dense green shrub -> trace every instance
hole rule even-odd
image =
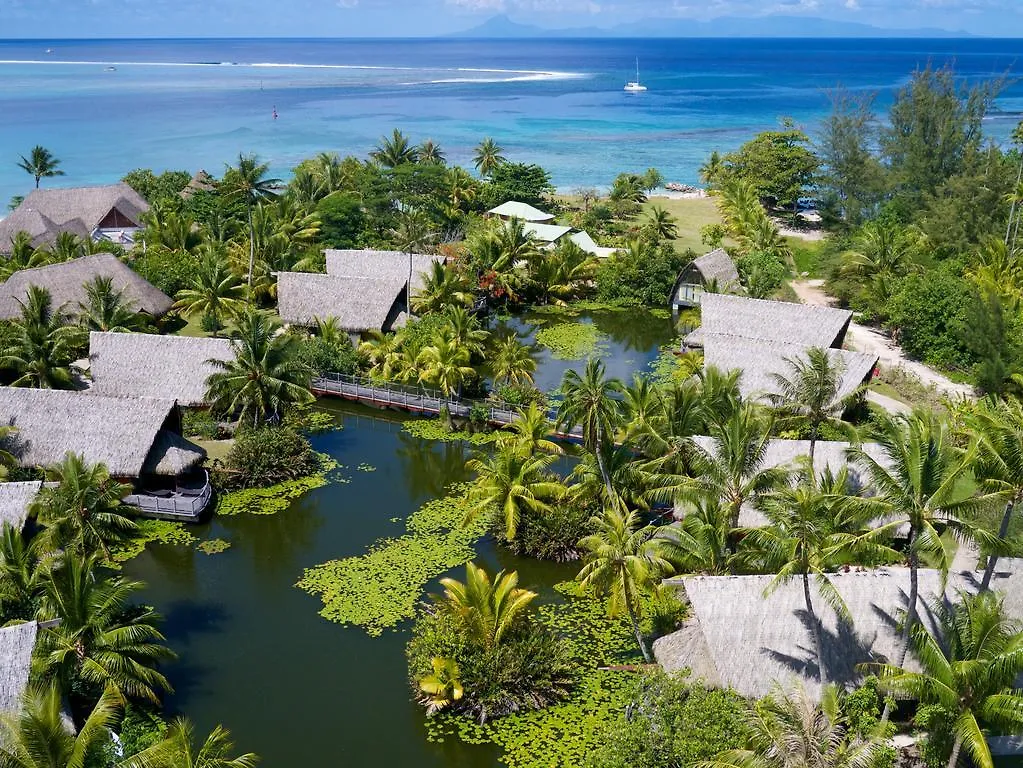
[[[664,307],[668,303],[672,288],[682,268],[691,261],[694,255],[691,251],[686,254],[679,254],[670,244],[643,249],[643,258],[634,258],[632,253],[621,253],[603,261],[596,274],[597,296],[599,301],[614,304]]]
[[[543,708],[567,696],[574,680],[573,666],[561,642],[546,628],[528,619],[521,620],[494,645],[479,644],[467,637],[460,624],[447,613],[427,610],[417,618],[407,649],[410,681],[414,690],[419,691],[419,681],[433,673],[433,658],[452,659],[457,665],[458,677],[465,694],[449,711],[466,713],[476,720],[483,721],[516,712]]]
[[[941,268],[907,276],[889,302],[888,312],[892,328],[897,331],[898,339],[904,351],[910,356],[930,364],[947,368],[966,369],[975,361],[965,341],[963,331],[967,315],[973,296],[969,284],[951,269]]]
[[[293,429],[280,426],[266,426],[255,429],[246,429],[239,432],[222,468],[218,471],[218,483],[223,487],[233,489],[263,487],[302,477],[314,473],[318,467],[317,457],[308,440]]]
[[[357,196],[353,194],[338,192],[321,199],[316,209],[320,219],[321,240],[323,245],[329,248],[354,248],[359,246],[366,223],[361,204]]]
[[[150,169],[136,169],[123,176],[122,181],[127,184],[144,198],[152,205],[162,202],[167,202],[180,205],[181,201],[180,194],[190,182],[192,176],[186,171],[166,171],[158,175]]]
[[[197,437],[208,440],[217,439],[222,437],[220,426],[208,410],[185,409],[182,416],[182,432],[187,437]]]
[[[504,524],[498,515],[494,517],[492,533],[515,553],[538,559],[564,562],[579,559],[578,541],[589,532],[588,522],[590,518],[590,512],[580,504],[568,503],[555,503],[549,512],[543,513],[526,512],[520,520],[515,541],[507,541],[503,536]]]
[[[146,253],[136,259],[131,265],[135,272],[169,296],[174,297],[176,293],[190,284],[198,267],[198,261],[191,255],[161,248],[150,248]]]
[[[310,367],[319,375],[330,372],[344,374],[353,374],[357,372],[359,363],[358,356],[349,339],[345,337],[335,340],[331,340],[318,337],[311,337],[301,340],[298,348],[301,361]]]
[[[531,404],[535,403],[542,408],[546,408],[548,403],[546,393],[531,385],[511,384],[497,385],[491,393],[491,398],[503,403],[524,408]]]
[[[781,286],[788,272],[786,267],[774,254],[759,252],[752,252],[736,258],[736,266],[743,284],[747,289],[747,293],[754,298],[767,298],[773,295]]]
[[[747,710],[743,699],[731,690],[709,690],[681,675],[654,672],[643,676],[635,682],[630,706],[610,728],[603,747],[594,754],[590,761],[591,768],[663,768],[667,766],[686,766],[702,760],[708,760],[720,752],[740,746],[745,738]]]

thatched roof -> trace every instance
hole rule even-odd
[[[21,308],[19,301],[24,301],[31,285],[49,289],[54,308],[63,307],[66,312],[77,313],[79,303],[86,303],[85,284],[100,276],[110,278],[115,289],[123,291],[125,299],[137,310],[155,317],[163,316],[173,305],[172,299],[144,279],[114,255],[107,253],[99,253],[64,262],[16,272],[5,282],[0,285],[0,319],[11,319],[20,316]]]
[[[91,332],[90,337],[90,351],[89,360],[93,383],[90,393],[123,397],[153,397],[176,401],[183,406],[196,406],[206,404],[206,380],[216,369],[206,361],[213,359],[227,361],[234,359],[234,352],[228,339],[202,338],[149,334]]]
[[[0,629],[0,714],[16,712],[20,709],[23,696],[28,686],[32,656],[39,626],[34,620]]]
[[[723,248],[718,248],[697,258],[692,262],[691,267],[698,272],[704,283],[710,283],[716,281],[722,289],[728,286],[737,286],[739,282],[739,275],[735,263]]]
[[[142,469],[143,474],[166,476],[176,476],[181,475],[201,465],[206,458],[205,450],[176,433],[168,430],[160,430],[155,437]]]
[[[739,383],[740,390],[745,397],[769,399],[769,395],[777,393],[779,388],[774,375],[791,376],[792,372],[787,360],[805,359],[805,348],[798,345],[716,334],[707,334],[703,339],[704,365],[726,371],[739,369],[742,373]],[[838,388],[838,400],[849,396],[870,377],[878,361],[878,355],[829,348],[825,347],[832,363],[840,367],[842,371]]]
[[[215,189],[215,181],[205,170],[201,169],[194,174],[192,178],[179,195],[184,199],[190,199],[196,192],[211,191]]]
[[[515,201],[508,201],[488,211],[489,214],[506,218],[514,218],[519,219],[525,222],[547,222],[553,220],[556,216],[544,212],[528,204]]]
[[[804,348],[814,346],[840,348],[852,316],[850,311],[827,307],[749,298],[722,294],[704,294],[701,299],[701,327],[685,341],[690,346],[705,345],[711,335],[733,336],[751,340],[774,342],[796,345]]]
[[[4,524],[9,524],[17,530],[21,530],[24,526],[28,515],[28,508],[41,488],[43,483],[37,481],[30,481],[26,482],[18,482],[0,483],[0,528]]]
[[[114,210],[137,225],[141,225],[141,215],[149,209],[149,203],[127,184],[119,183],[114,185],[72,188],[50,188],[33,190],[15,210],[0,222],[0,252],[6,252],[17,233],[24,231],[31,235],[33,247],[52,243],[60,232],[71,232],[83,237],[90,237],[104,219]]]
[[[668,672],[688,668],[712,686],[730,686],[744,696],[761,697],[769,693],[774,683],[800,677],[813,697],[820,696],[817,664],[800,580],[796,579],[778,586],[769,596],[764,595],[774,576],[688,577],[667,582],[682,587],[691,605],[691,615],[680,630],[653,643],[656,659]],[[862,677],[855,667],[862,662],[893,660],[901,644],[897,622],[908,603],[909,569],[892,568],[865,572],[836,573],[828,577],[845,602],[853,620],[852,626],[844,625],[822,599],[815,584],[811,586],[814,606],[821,623],[826,667],[831,681],[853,687]],[[928,605],[944,593],[939,571],[920,570],[920,605]],[[920,612],[924,622],[931,623],[926,609]]]
[[[854,462],[850,462],[848,456],[852,444],[840,441],[816,441],[814,453],[814,473],[819,475],[826,470],[836,473],[844,467],[849,468],[849,479],[855,490],[868,490],[868,480],[863,467]],[[774,439],[768,442],[760,469],[782,467],[797,470],[800,461],[809,457],[810,441]],[[761,511],[748,504],[741,508],[739,521],[740,527],[758,527],[766,524],[767,520]],[[871,458],[883,467],[890,467],[890,461],[881,446],[875,443],[863,443],[860,447]],[[715,438],[707,436],[693,436],[692,440],[699,448],[713,455],[717,447]],[[684,516],[685,508],[678,507],[675,515],[680,518]]]
[[[389,330],[403,307],[399,305],[399,298],[404,296],[406,278],[363,278],[341,277],[324,274],[287,272],[278,274],[278,311],[283,322],[298,325],[313,325],[317,319],[336,318],[342,329],[351,332],[363,332],[371,330]]]
[[[23,467],[49,466],[61,461],[68,452],[81,453],[89,463],[104,463],[116,477],[137,477],[141,475],[160,432],[175,406],[174,401],[149,398],[118,398],[79,392],[0,387],[0,423],[16,427],[6,447],[16,456]]]
[[[402,287],[409,279],[409,254],[403,252],[374,250],[342,250],[330,249],[325,251],[327,274],[340,278],[380,279],[400,281]],[[434,262],[442,261],[442,256],[413,253],[412,258],[412,284],[414,292],[420,289]]]

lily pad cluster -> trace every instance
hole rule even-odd
[[[118,566],[142,554],[148,544],[154,542],[172,545],[185,546],[192,546],[197,538],[181,523],[161,520],[140,519],[136,521],[138,530],[131,538],[111,546],[111,555],[112,563]]]
[[[438,417],[428,419],[415,419],[404,422],[403,430],[417,438],[425,440],[444,442],[454,442],[463,441],[475,445],[484,445],[496,442],[499,438],[500,432],[484,432],[470,433],[466,431],[449,431]]]
[[[320,468],[317,473],[305,477],[287,481],[265,488],[257,488],[235,491],[223,494],[219,499],[215,514],[221,516],[231,516],[240,514],[271,515],[286,511],[293,501],[313,489],[324,486],[328,483],[328,474],[339,466],[336,462],[325,454],[318,454],[320,461]]]
[[[231,547],[231,542],[222,539],[216,538],[200,542],[196,547],[197,550],[209,555],[219,554],[225,551]]]
[[[565,322],[551,325],[538,330],[535,337],[537,342],[551,350],[554,358],[565,360],[579,360],[593,356],[606,347],[608,337],[593,324],[577,322]]]
[[[373,637],[414,617],[427,583],[450,569],[470,561],[475,556],[474,543],[486,533],[487,522],[482,518],[470,526],[462,526],[468,505],[466,486],[455,486],[449,495],[429,502],[411,515],[406,523],[407,533],[401,536],[379,540],[363,555],[331,561],[307,570],[295,586],[321,598],[323,605],[319,614],[329,620],[345,625],[361,626]]]

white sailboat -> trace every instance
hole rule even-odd
[[[636,80],[628,82],[624,87],[624,91],[634,93],[643,92],[647,90],[647,87],[641,84],[640,80],[638,58],[636,60]]]

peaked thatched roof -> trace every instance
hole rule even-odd
[[[685,340],[690,346],[705,345],[711,335],[733,336],[751,340],[784,343],[804,347],[819,346],[824,348],[841,346],[852,315],[850,311],[821,306],[749,298],[723,294],[704,294],[701,299],[701,328]]]
[[[6,447],[16,456],[23,467],[49,466],[61,461],[68,452],[82,454],[89,463],[104,463],[113,476],[137,477],[141,474],[160,432],[175,406],[174,401],[149,398],[117,398],[79,392],[0,387],[0,423],[16,427]]]
[[[766,597],[764,593],[775,577],[761,576],[690,577],[667,582],[681,587],[691,605],[691,615],[679,631],[655,641],[654,652],[659,663],[669,672],[688,668],[712,686],[730,686],[744,696],[759,697],[766,695],[775,683],[801,677],[812,696],[820,696],[816,656],[809,630],[801,582],[797,579],[781,584]],[[892,569],[832,574],[829,579],[844,600],[853,620],[851,627],[842,623],[821,597],[815,584],[811,586],[815,609],[821,623],[826,665],[830,680],[850,687],[862,678],[855,666],[863,662],[892,660],[901,645],[897,623],[908,603],[909,569]],[[921,606],[927,606],[944,593],[940,572],[923,569],[920,573]],[[925,609],[921,614],[923,621],[931,623]]]
[[[723,248],[717,248],[695,259],[691,265],[700,275],[704,283],[710,283],[716,281],[722,289],[730,285],[735,286],[739,285],[739,275],[735,263]]]
[[[514,201],[508,201],[488,211],[489,214],[506,218],[514,218],[519,219],[525,222],[547,222],[552,220],[556,217],[525,203]]]
[[[195,193],[205,191],[212,191],[215,187],[215,181],[205,170],[201,169],[194,174],[192,178],[179,195],[184,199],[190,199]]]
[[[228,339],[202,338],[148,334],[91,332],[90,337],[90,368],[93,383],[90,393],[124,397],[153,397],[176,401],[183,406],[196,406],[206,404],[206,384],[208,377],[217,370],[206,362],[212,359],[227,361],[234,359],[234,352]]]
[[[206,451],[177,433],[164,429],[157,433],[142,469],[143,474],[166,476],[176,476],[181,475],[202,464],[206,457]]]
[[[325,251],[327,274],[335,277],[347,278],[400,280],[402,287],[409,279],[409,254],[402,252],[374,250],[344,250],[330,249]],[[412,254],[412,284],[414,292],[420,289],[434,262],[441,261],[443,257],[426,254]]]
[[[17,233],[23,231],[29,234],[35,247],[53,242],[59,233],[68,231],[87,238],[114,208],[125,218],[140,226],[142,214],[149,209],[149,203],[127,184],[120,183],[115,185],[72,188],[50,188],[33,190],[15,210],[0,223],[0,252],[8,250],[11,242]]]
[[[0,483],[0,528],[5,524],[9,524],[17,530],[22,530],[28,515],[28,508],[43,485],[37,480],[27,482],[18,482]]]
[[[110,278],[115,289],[123,291],[125,299],[137,310],[155,317],[163,316],[173,305],[172,299],[144,279],[114,255],[107,253],[99,253],[64,262],[16,272],[5,282],[0,285],[0,319],[11,319],[20,316],[21,308],[19,301],[24,301],[31,285],[49,289],[54,308],[63,307],[66,312],[77,313],[79,303],[86,303],[85,284],[100,276]]]
[[[724,371],[739,370],[743,373],[739,382],[740,390],[744,396],[767,399],[769,395],[777,393],[779,388],[774,375],[791,376],[792,372],[787,360],[805,359],[805,348],[799,345],[752,339],[742,337],[717,334],[706,334],[703,339],[704,365],[708,367],[716,367]],[[878,355],[829,348],[825,348],[833,364],[840,366],[842,371],[839,382],[838,391],[839,400],[846,398],[870,377],[878,361]]]
[[[22,698],[28,685],[32,657],[39,625],[33,621],[0,628],[0,715],[20,710]]]
[[[278,312],[285,323],[300,325],[313,325],[317,319],[336,318],[342,329],[351,332],[363,332],[371,330],[389,330],[403,307],[399,306],[399,298],[404,296],[406,277],[363,278],[343,277],[325,274],[287,272],[278,274]]]

